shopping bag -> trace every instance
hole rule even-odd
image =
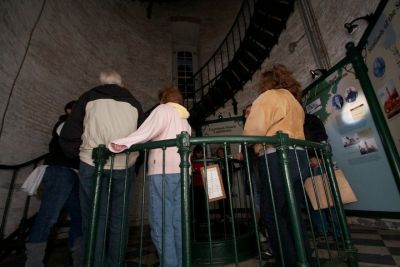
[[[27,178],[21,187],[21,190],[27,193],[28,193],[28,195],[32,196],[37,194],[37,190],[39,187],[42,181],[42,179],[46,170],[47,166],[48,165],[40,165],[33,170]]]
[[[329,185],[328,177],[327,174],[320,175],[314,176],[315,185],[319,203],[319,207],[317,203],[317,198],[314,189],[313,183],[311,177],[307,178],[304,185],[305,189],[314,210],[323,209],[328,208],[328,202],[330,207],[334,206],[333,205],[333,200]],[[343,205],[344,204],[352,203],[358,201],[353,191],[343,173],[340,169],[335,170],[335,174],[341,197]],[[326,199],[328,195],[328,200]]]

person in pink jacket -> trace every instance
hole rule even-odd
[[[168,147],[165,152],[165,158],[163,158],[163,149],[152,149],[149,153],[148,164],[149,198],[149,215],[151,231],[151,236],[160,258],[163,262],[165,267],[174,267],[182,265],[181,232],[181,194],[180,159],[177,147]],[[108,147],[113,152],[120,152],[128,148],[133,144],[170,139],[175,139],[177,135],[184,131],[191,133],[191,128],[187,120],[189,113],[183,105],[183,98],[178,88],[172,86],[166,88],[159,93],[160,105],[155,108],[149,116],[137,130],[125,138],[118,139],[111,142]],[[163,198],[165,202],[165,222],[163,223],[162,216]],[[163,224],[165,227],[165,233],[164,250],[162,248],[162,243]],[[163,163],[165,160],[165,176],[163,172]],[[165,184],[165,189],[163,197],[163,181]],[[163,250],[165,255],[161,255]]]

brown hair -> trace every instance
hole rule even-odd
[[[160,103],[164,104],[170,102],[177,103],[181,105],[183,105],[183,97],[180,91],[177,87],[173,85],[170,85],[163,88],[163,89],[159,91],[158,95],[160,102]]]
[[[297,80],[292,77],[292,72],[289,71],[285,65],[279,64],[274,64],[271,70],[266,71],[262,73],[262,80],[260,89],[260,93],[264,92],[271,89],[285,89],[291,92],[296,99],[300,101],[301,95],[301,88],[300,84]]]

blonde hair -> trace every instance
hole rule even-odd
[[[181,93],[179,88],[173,85],[170,85],[163,88],[163,89],[159,91],[158,95],[160,102],[160,103],[164,104],[169,102],[178,103],[178,104],[183,105],[183,97]]]
[[[107,71],[102,71],[99,76],[100,83],[103,84],[116,84],[122,86],[122,80],[121,75],[117,72],[113,70],[109,70]]]
[[[260,94],[268,90],[275,89],[285,89],[292,93],[295,98],[300,101],[301,97],[301,85],[296,79],[292,77],[292,72],[289,71],[285,65],[279,64],[274,64],[271,70],[266,71],[262,73],[262,80],[260,90]]]

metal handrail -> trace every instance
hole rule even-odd
[[[228,38],[232,34],[236,24],[238,24],[240,16],[242,16],[244,13],[244,9],[245,7],[249,7],[249,2],[248,0],[244,0],[242,3],[241,7],[230,29],[225,37],[221,43],[215,51],[211,56],[198,71],[193,74],[193,77],[197,76],[202,70],[206,68],[207,64],[208,66],[210,62],[215,59],[218,53],[223,50],[222,49],[223,45],[227,42]],[[252,12],[249,13],[250,17],[252,16]],[[253,0],[251,1],[255,3],[255,0]],[[234,51],[235,52],[238,50]]]
[[[294,148],[307,151],[311,149],[319,151],[323,168],[326,172],[328,187],[332,196],[335,215],[338,219],[343,246],[341,250],[349,262],[349,266],[357,266],[357,253],[352,242],[338,188],[334,171],[331,150],[328,144],[317,143],[289,138],[286,134],[279,132],[274,136],[270,137],[260,136],[224,136],[202,137],[190,137],[188,133],[183,132],[174,139],[137,144],[133,145],[124,152],[127,156],[133,151],[143,151],[147,154],[150,149],[160,149],[164,151],[169,147],[177,147],[181,159],[180,166],[182,194],[181,198],[182,234],[182,266],[192,266],[192,248],[190,206],[190,164],[189,157],[192,145],[203,145],[203,151],[206,144],[224,144],[225,156],[227,151],[226,146],[230,144],[241,144],[244,148],[244,155],[246,167],[246,177],[250,177],[249,165],[248,146],[252,144],[262,144],[264,152],[262,156],[268,163],[266,146],[272,146],[276,148],[283,177],[284,193],[290,215],[290,222],[296,247],[297,263],[303,266],[309,266],[302,230],[302,223],[299,215],[296,201],[292,186],[293,186],[289,169],[289,161],[288,154],[290,150]],[[95,253],[94,246],[96,242],[97,213],[100,204],[99,199],[95,197],[90,225],[91,229],[87,242],[85,264],[92,267]],[[96,187],[103,178],[104,165],[109,158],[115,156],[105,147],[97,147],[93,154],[97,173],[95,179]],[[232,219],[230,224],[232,228],[235,260],[238,265],[238,250],[236,237],[235,224]],[[257,229],[253,200],[251,200],[252,220],[255,229]],[[230,160],[226,156],[221,163],[223,167],[228,165]],[[212,249],[210,245],[210,263],[213,263]],[[232,201],[228,205],[232,215],[233,208]],[[229,174],[227,172],[227,184],[231,184]],[[231,189],[228,185],[228,196],[232,196]],[[314,248],[316,244],[315,236],[312,232]],[[142,182],[144,187],[146,174],[144,173]],[[329,249],[328,239],[325,235],[328,251]],[[96,194],[100,195],[100,190],[95,190]],[[334,262],[330,253],[329,260]],[[140,241],[141,246],[140,251],[144,242]],[[311,178],[315,184],[313,174]],[[204,156],[203,163],[207,162]],[[207,165],[204,164],[206,173]],[[140,233],[141,239],[144,233]],[[337,245],[340,240],[336,239]],[[306,177],[301,177],[302,181]],[[146,197],[142,195],[142,200]],[[208,226],[210,223],[208,216]],[[309,205],[306,210],[309,211]]]
[[[8,165],[0,164],[0,170],[12,170],[12,176],[9,187],[2,217],[0,228],[0,240],[4,240],[4,233],[7,222],[8,215],[14,190],[18,172],[23,168],[30,166],[34,168],[44,159],[45,159],[48,154],[45,154],[34,159],[20,164],[12,165]],[[26,198],[23,212],[19,227],[22,228],[19,233],[23,233],[26,226],[27,217],[29,208],[30,200],[29,194]],[[18,238],[23,238],[21,234]]]
[[[254,13],[254,8],[256,4],[257,0],[244,0],[234,21],[228,32],[218,47],[206,62],[192,75],[190,79],[193,83],[193,96],[186,98],[188,108],[191,109],[204,95],[208,93],[207,86],[209,90],[212,86],[212,85],[221,75],[223,71],[227,68],[234,58],[234,56],[239,49],[241,43],[245,37],[245,33],[250,24],[250,21]],[[190,107],[188,106],[190,97],[193,102]]]

